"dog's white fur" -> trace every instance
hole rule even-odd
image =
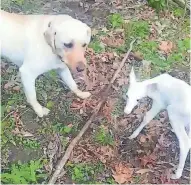
[[[178,167],[175,174],[172,175],[171,179],[177,179],[181,177],[185,163],[186,158],[191,147],[191,90],[191,86],[181,80],[175,78],[167,74],[163,74],[154,78],[141,82],[137,82],[135,74],[133,68],[132,69],[130,75],[130,85],[127,94],[127,103],[124,112],[129,115],[137,104],[137,100],[147,96],[153,100],[152,108],[147,112],[144,118],[142,123],[140,125],[133,133],[128,139],[132,139],[138,136],[141,131],[161,110],[166,109],[168,113],[169,119],[174,132],[178,138],[180,150],[180,154]]]
[[[91,37],[91,29],[86,24],[67,15],[22,15],[10,13],[1,10],[0,24],[1,54],[3,57],[7,58],[19,66],[19,69],[27,100],[31,105],[39,117],[42,117],[48,114],[49,110],[46,108],[41,106],[37,100],[35,88],[35,79],[40,75],[52,69],[56,69],[62,79],[77,96],[81,98],[86,98],[92,95],[88,92],[83,92],[79,90],[74,80],[73,79],[69,68],[75,69],[79,62],[86,64],[86,61],[84,55],[86,47],[85,44],[88,45]],[[73,48],[66,48],[64,44],[67,44],[73,42]]]

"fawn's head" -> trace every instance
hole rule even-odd
[[[124,111],[126,114],[130,114],[135,106],[137,105],[139,100],[144,97],[148,95],[146,95],[147,90],[147,86],[142,82],[137,82],[137,81],[134,71],[133,67],[132,67],[129,77],[130,78],[130,82],[129,86],[128,91],[126,94],[127,99],[126,104]]]

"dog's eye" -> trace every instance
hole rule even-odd
[[[64,43],[64,46],[68,48],[72,48],[73,47],[73,43]]]
[[[86,43],[82,45],[82,47],[86,47],[87,44]]]

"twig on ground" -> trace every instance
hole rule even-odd
[[[6,120],[7,118],[8,117],[15,112],[15,110],[10,112],[0,121],[2,122]]]
[[[63,168],[69,158],[71,153],[73,150],[73,149],[83,135],[89,127],[91,123],[95,118],[100,109],[107,99],[107,95],[113,83],[116,79],[119,73],[124,65],[124,64],[128,57],[132,49],[133,45],[136,40],[134,40],[130,43],[130,47],[128,51],[122,61],[120,65],[114,74],[106,90],[102,99],[96,107],[93,114],[92,114],[90,118],[83,127],[79,133],[72,141],[69,145],[65,152],[64,156],[62,158],[59,162],[56,167],[56,169],[49,181],[48,184],[54,184],[59,176],[59,175]]]
[[[30,110],[30,108],[27,109],[18,116],[20,117]]]

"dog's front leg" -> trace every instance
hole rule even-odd
[[[153,100],[152,108],[147,112],[142,122],[139,127],[135,130],[131,136],[129,136],[129,139],[133,139],[136,138],[143,128],[157,115],[163,108],[162,104],[159,103]]]
[[[43,117],[43,116],[48,114],[49,113],[49,109],[46,108],[41,106],[37,100],[36,97],[35,82],[35,78],[36,80],[37,75],[32,74],[29,69],[28,71],[27,68],[23,66],[21,66],[19,70],[21,75],[21,79],[24,87],[24,91],[27,98],[28,103],[32,106],[34,110],[39,117]]]
[[[70,70],[66,67],[67,68],[64,68],[60,69],[62,68],[57,69],[58,73],[59,74],[61,78],[72,91],[79,97],[83,99],[85,99],[89,97],[90,95],[91,97],[91,93],[89,92],[82,92],[82,91],[78,89],[77,85],[72,76]]]

